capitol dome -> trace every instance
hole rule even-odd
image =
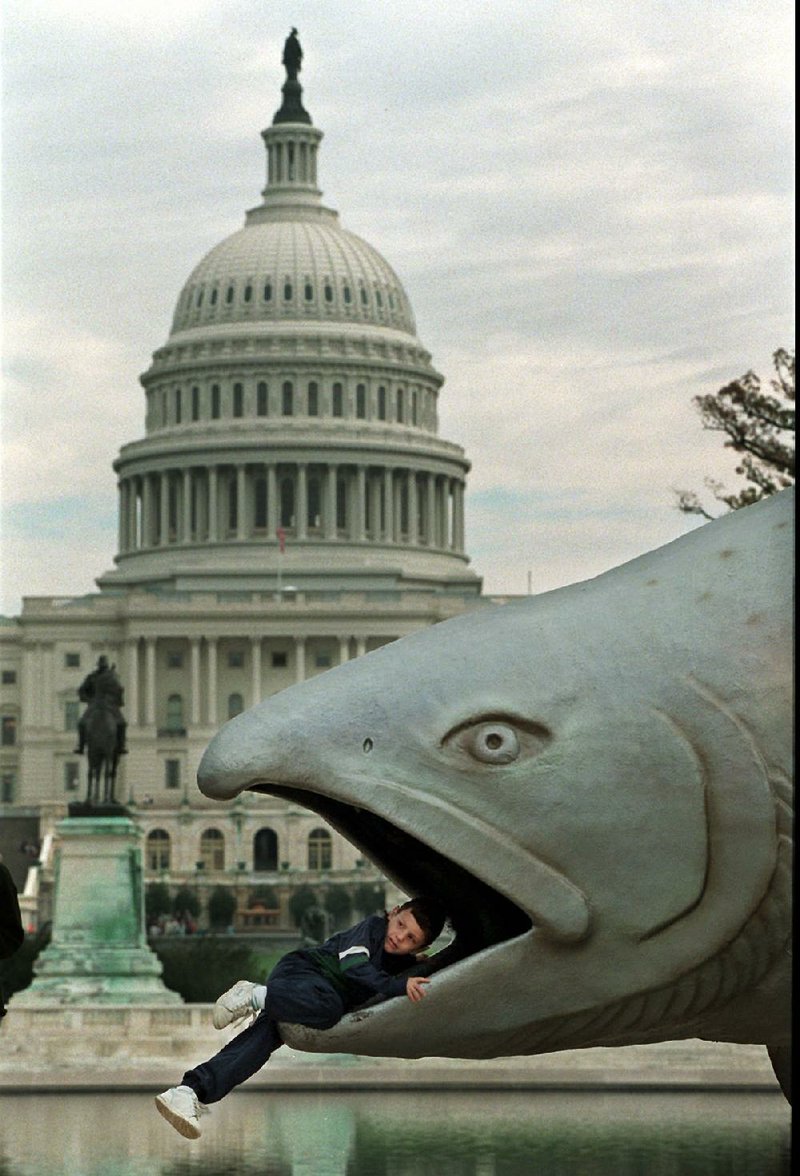
[[[410,303],[395,272],[372,246],[328,217],[311,217],[305,207],[303,219],[260,219],[252,212],[245,227],[215,246],[194,269],[178,298],[171,333],[212,324],[275,322],[296,319],[306,322],[347,322],[394,328],[415,336],[415,325]]]
[[[438,437],[438,394],[444,381],[417,335],[412,308],[397,274],[374,247],[340,226],[337,212],[323,205],[317,182],[317,157],[322,135],[302,105],[300,82],[289,76],[283,87],[283,104],[262,136],[266,150],[267,180],[261,203],[246,212],[244,226],[221,241],[193,268],[178,298],[169,335],[140,379],[146,396],[145,437],[124,446],[115,464],[119,479],[120,541],[115,568],[97,581],[103,589],[136,587],[159,591],[271,591],[282,573],[302,593],[349,591],[405,591],[475,596],[481,589],[464,550],[464,488],[469,464],[461,447]]]

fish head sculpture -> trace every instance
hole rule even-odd
[[[439,1056],[478,1058],[701,1036],[784,1045],[787,1039],[790,848],[792,491],[710,524],[590,581],[503,605],[483,605],[276,694],[225,725],[210,743],[199,768],[199,786],[207,796],[230,801],[246,788],[281,796],[321,814],[409,894],[432,893],[444,903],[456,933],[421,1001],[390,1000],[351,1013],[330,1031],[284,1026],[285,1041],[302,1049],[402,1057]]]

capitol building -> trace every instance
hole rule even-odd
[[[262,136],[266,150],[266,182],[260,203],[246,212],[244,226],[217,244],[191,271],[176,301],[171,330],[144,373],[144,434],[123,446],[115,462],[119,508],[118,549],[112,568],[97,577],[98,592],[76,597],[25,597],[20,617],[0,619],[0,809],[3,857],[24,889],[23,906],[30,921],[46,917],[54,831],[70,802],[86,796],[86,762],[75,754],[79,684],[103,654],[114,664],[124,686],[129,754],[121,759],[116,794],[141,826],[146,881],[195,890],[205,913],[210,893],[222,886],[234,892],[240,922],[267,887],[276,904],[269,921],[288,928],[291,891],[302,883],[349,886],[381,881],[376,869],[317,816],[283,801],[250,793],[225,807],[201,796],[194,778],[203,750],[222,723],[270,694],[485,601],[464,549],[464,492],[469,463],[462,448],[438,435],[438,400],[444,380],[418,336],[410,300],[394,270],[375,248],[341,226],[337,212],[323,204],[317,177],[322,134],[304,108],[300,84],[288,69],[280,108]]]

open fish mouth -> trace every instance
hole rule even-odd
[[[446,856],[430,844],[367,808],[301,788],[274,784],[256,784],[250,788],[302,806],[320,815],[408,895],[428,894],[440,901],[455,934],[452,943],[436,955],[436,969],[530,932],[535,925],[531,915],[505,895],[458,862]]]

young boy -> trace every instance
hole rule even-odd
[[[438,938],[444,923],[444,913],[435,899],[417,896],[383,916],[372,916],[348,930],[333,935],[319,947],[296,950],[283,957],[268,976],[266,986],[241,979],[217,999],[212,1016],[215,1028],[222,1029],[251,1015],[254,1021],[210,1060],[185,1072],[180,1086],[170,1088],[155,1098],[158,1112],[185,1138],[200,1137],[199,1116],[207,1110],[204,1104],[216,1102],[261,1068],[282,1042],[277,1022],[284,1021],[322,1029],[333,1027],[346,1012],[377,995],[391,997],[406,994],[413,1003],[424,998],[428,977],[399,975],[409,969],[418,952]]]

